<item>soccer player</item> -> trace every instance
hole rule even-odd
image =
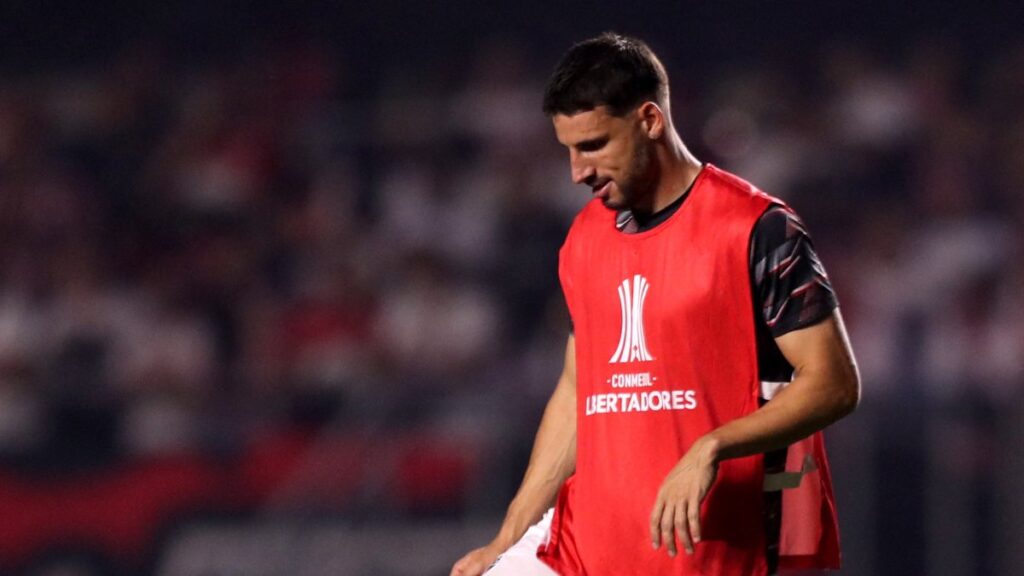
[[[594,198],[578,214],[560,252],[559,275],[574,327],[566,345],[564,369],[543,416],[525,476],[494,541],[457,561],[452,576],[560,574],[565,575],[768,575],[782,568],[838,568],[838,533],[829,472],[820,430],[855,410],[861,385],[834,294],[801,220],[787,206],[734,175],[695,159],[674,129],[669,106],[669,83],[663,65],[642,41],[609,33],[571,47],[547,84],[543,106],[559,141],[568,149],[573,182],[590,187]]]

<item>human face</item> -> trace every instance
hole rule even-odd
[[[558,141],[569,149],[572,182],[589,186],[594,196],[600,199],[607,208],[618,210],[629,208],[644,208],[652,200],[654,175],[652,143],[643,130],[640,116],[633,111],[620,117],[610,113],[606,107],[602,106],[591,110],[569,115],[557,114],[552,119]]]

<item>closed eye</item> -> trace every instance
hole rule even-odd
[[[577,150],[581,152],[591,152],[599,150],[607,144],[608,140],[607,138],[598,138],[594,139],[582,141],[576,144]]]

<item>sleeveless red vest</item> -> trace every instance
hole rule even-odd
[[[577,380],[577,470],[560,492],[549,541],[540,547],[537,556],[564,575],[766,575],[764,522],[762,516],[764,474],[761,455],[724,461],[702,508],[702,542],[692,557],[681,552],[675,559],[651,548],[648,524],[656,493],[668,472],[698,438],[725,423],[757,410],[760,389],[749,265],[749,241],[754,224],[774,200],[738,178],[709,165],[702,170],[684,203],[668,220],[651,230],[627,235],[615,229],[615,213],[594,199],[579,213],[560,252],[560,278],[575,328]],[[805,499],[799,525],[820,510],[806,534],[794,539],[812,554],[800,565],[838,565],[838,542],[823,444],[811,450],[818,467],[811,501]]]

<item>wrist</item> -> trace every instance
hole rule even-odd
[[[503,526],[496,536],[487,546],[499,555],[514,545],[523,535],[515,533],[519,531],[509,526]]]
[[[498,554],[502,553],[514,544],[514,541],[510,541],[509,536],[503,533],[499,533],[491,542],[486,545],[487,548]]]
[[[717,466],[723,459],[723,448],[721,439],[716,436],[714,431],[700,438],[700,451],[699,453],[701,461],[711,465]]]

